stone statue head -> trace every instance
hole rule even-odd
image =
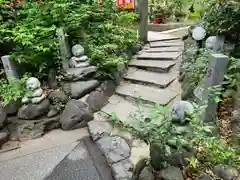
[[[34,77],[31,77],[27,79],[26,84],[26,88],[29,90],[34,90],[38,88],[40,88],[41,84],[39,80],[38,79]]]
[[[72,49],[72,54],[77,57],[84,55],[84,48],[79,44],[77,44],[73,46]]]
[[[215,45],[216,47],[216,36],[211,36],[207,38],[206,43],[205,45],[207,49],[212,49],[210,50],[214,49]]]

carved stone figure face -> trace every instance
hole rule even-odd
[[[39,80],[38,79],[34,77],[29,77],[31,78],[27,79],[26,84],[27,89],[30,90],[34,90],[38,88],[40,88],[41,84]]]
[[[216,37],[214,36],[209,36],[211,37],[207,38],[206,43],[206,45],[205,45],[207,49],[214,49],[216,42]]]
[[[84,48],[79,44],[77,44],[73,46],[72,49],[72,54],[77,57],[84,55]]]

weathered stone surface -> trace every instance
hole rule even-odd
[[[119,86],[116,90],[116,93],[123,96],[128,96],[138,99],[140,96],[142,100],[152,103],[157,103],[161,105],[167,105],[172,99],[178,95],[178,93],[167,89],[162,89],[151,87],[146,86],[137,84],[127,84]]]
[[[96,88],[99,84],[100,83],[96,80],[91,80],[87,81],[79,81],[65,84],[64,86],[64,90],[68,92],[70,92],[71,97],[75,99],[78,99],[82,97],[90,92]]]
[[[0,131],[0,149],[2,145],[8,141],[9,135],[9,131],[6,129],[4,129]]]
[[[150,167],[145,167],[140,174],[138,180],[154,180],[155,178]]]
[[[152,42],[155,41],[160,41],[171,40],[175,40],[180,38],[169,34],[159,33],[161,32],[148,31],[148,41]]]
[[[20,147],[20,142],[18,141],[9,141],[5,143],[4,143],[1,148],[0,151],[0,153],[6,152],[16,149]]]
[[[171,167],[170,165],[170,167],[163,169],[160,171],[160,176],[161,176],[163,180],[184,180],[183,175],[180,169],[181,168]]]
[[[137,60],[135,59],[133,60],[128,64],[129,66],[142,68],[153,71],[160,72],[167,72],[170,68],[176,64],[176,62],[174,61],[160,61],[162,62],[151,60],[146,60],[148,61],[142,60]]]
[[[178,58],[181,54],[180,52],[165,52],[151,53],[143,52],[139,55],[138,55],[137,59],[144,60],[174,60]]]
[[[169,47],[178,46],[182,46],[182,47],[184,46],[184,42],[183,41],[175,40],[171,40],[167,41],[162,41],[150,42],[150,46],[151,48],[164,47]]]
[[[87,104],[88,104],[91,111],[92,112],[96,112],[100,110],[105,104],[106,106],[106,104],[108,100],[108,96],[105,95],[104,91],[99,90],[101,91],[95,90],[97,91],[92,91],[89,95],[86,100]]]
[[[18,112],[18,116],[20,119],[24,119],[29,120],[36,118],[45,114],[49,111],[50,105],[49,100],[46,99],[44,100],[38,104],[32,104],[24,105],[20,108]]]
[[[56,104],[61,103],[66,104],[68,101],[68,97],[63,91],[59,90],[55,90],[51,92],[50,92],[48,96],[49,99],[52,104]]]
[[[171,47],[163,47],[153,48],[149,48],[145,50],[142,51],[150,53],[159,52],[181,52],[183,49],[183,47],[179,46],[173,46]]]
[[[130,148],[126,141],[122,138],[117,136],[112,137],[108,136],[109,137],[104,137],[98,140],[97,143],[100,148],[105,156],[106,156],[107,162],[111,164],[127,158],[130,156]]]
[[[193,112],[194,108],[193,106],[190,102],[186,101],[177,101],[175,102],[174,103],[172,109],[172,122],[181,123],[179,124],[184,124],[187,120],[187,119],[192,112]]]
[[[24,141],[31,139],[39,138],[40,137],[45,134],[45,132],[49,131],[53,129],[56,129],[60,127],[60,121],[59,123],[60,116],[55,116],[51,118],[48,118],[44,117],[38,120],[20,120],[16,118],[12,118],[14,119],[10,120],[11,124],[8,125],[8,128],[10,132],[10,140],[17,141],[17,140]]]
[[[96,89],[99,90],[104,91],[105,95],[109,97],[113,95],[117,86],[115,82],[111,80],[107,81],[106,81],[102,83],[99,87],[99,88]]]
[[[7,120],[7,116],[6,112],[5,112],[3,107],[1,105],[0,107],[0,128],[4,127],[5,124]]]
[[[159,73],[146,71],[144,70],[134,69],[130,68],[126,76],[124,76],[124,79],[136,82],[141,82],[143,83],[155,85],[161,88],[165,88],[166,87],[177,78],[175,74]]]
[[[105,136],[109,136],[112,130],[112,128],[111,124],[106,121],[101,121],[96,120],[88,122],[88,128],[91,136],[93,140],[94,141],[98,140],[100,138]]]
[[[115,113],[118,119],[122,121],[124,121],[128,120],[130,114],[135,113],[138,109],[137,105],[134,104],[117,95],[114,95],[110,97],[108,101],[110,102],[105,106],[101,110],[109,115],[112,115],[110,114]]]
[[[66,71],[65,78],[70,81],[86,80],[90,76],[97,71],[97,67],[93,66],[88,66],[90,67],[78,68],[70,68],[66,70],[64,71]]]
[[[71,47],[73,48],[71,50],[73,55],[77,57],[79,56],[83,56],[84,54],[84,48],[79,44],[77,44]]]
[[[79,129],[81,127],[86,127],[88,122],[92,120],[93,119],[93,115],[89,110],[87,104],[79,100],[70,100],[66,105],[64,110],[61,116],[60,120],[61,126],[63,130],[70,130],[74,128],[74,126],[78,125]]]
[[[218,164],[220,165],[216,165],[213,169],[213,172],[220,178],[221,178],[225,180],[232,180],[238,177],[239,173],[237,169],[227,165],[222,164]]]
[[[132,176],[133,165],[132,164],[130,160],[128,159],[124,159],[126,160],[123,160],[119,162],[115,163],[111,166],[113,174],[115,180],[123,180],[127,179],[126,180],[131,178]]]
[[[52,89],[56,89],[58,87],[57,74],[56,70],[54,69],[50,69],[48,75],[48,86]]]
[[[58,115],[59,111],[53,106],[51,106],[49,112],[48,111],[47,116],[48,118],[53,117],[57,115]]]
[[[214,178],[209,177],[211,176],[206,175],[202,175],[200,176],[195,178],[195,180],[212,180]]]
[[[17,112],[21,105],[21,101],[19,100],[16,101],[12,100],[5,106],[4,105],[4,110],[7,114],[12,115],[16,113],[17,113]]]

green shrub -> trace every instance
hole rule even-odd
[[[124,54],[127,48],[138,41],[137,31],[127,27],[126,24],[129,25],[135,21],[136,15],[132,13],[122,12],[115,8],[114,2],[110,0],[104,1],[103,6],[99,8],[96,0],[91,3],[82,3],[79,1],[73,0],[48,0],[37,3],[33,0],[18,4],[15,8],[15,13],[18,15],[9,23],[1,22],[0,27],[0,38],[3,39],[3,43],[12,42],[17,46],[11,54],[12,58],[18,61],[24,71],[31,72],[34,76],[41,77],[46,77],[49,69],[52,68],[61,69],[59,47],[56,35],[56,28],[64,26],[66,29],[70,40],[74,43],[80,43],[85,45],[87,54],[92,58],[92,64],[99,66],[99,76],[108,74],[113,71],[116,71],[119,65],[123,63],[127,60]],[[1,1],[2,5],[7,1]],[[108,51],[104,51],[108,45]]]

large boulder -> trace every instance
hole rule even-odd
[[[18,112],[19,109],[21,105],[21,100],[20,99],[18,100],[14,101],[16,100],[11,100],[5,107],[4,105],[4,110],[7,114],[12,115]]]
[[[0,108],[0,128],[3,128],[7,120],[7,116],[6,112],[5,112],[3,107],[1,105]]]
[[[8,141],[9,136],[9,132],[6,128],[0,131],[0,149],[2,145]]]
[[[59,90],[55,90],[51,92],[50,92],[48,96],[49,99],[52,105],[53,103],[54,105],[59,103],[66,104],[68,101],[68,97],[63,91]]]
[[[30,103],[31,104],[24,105],[20,108],[18,112],[18,116],[20,119],[24,119],[29,120],[34,119],[41,116],[45,114],[49,111],[50,105],[49,100],[46,99],[44,100],[38,104],[34,104]]]
[[[64,91],[68,92],[71,97],[71,98],[76,99],[78,99],[82,97],[90,92],[96,88],[99,84],[100,83],[96,80],[90,80],[88,81],[79,81],[70,83],[66,83],[64,86]]]
[[[154,180],[155,178],[150,167],[149,168],[148,166],[144,168],[140,174],[138,180]]]
[[[87,126],[87,123],[93,119],[93,114],[90,112],[88,107],[87,104],[82,101],[72,99],[74,100],[71,100],[67,103],[63,112],[60,119],[61,126],[63,130],[70,130],[75,128],[76,127],[82,128]]]
[[[213,171],[217,176],[218,177],[224,180],[233,180],[238,177],[239,173],[237,169],[228,165],[222,164],[218,164],[220,165],[216,165],[213,169]]]
[[[85,80],[87,79],[97,71],[97,67],[93,66],[88,66],[90,67],[78,68],[70,68],[66,70],[65,75],[66,80],[72,81]]]
[[[169,166],[171,167],[168,167],[164,169],[163,168],[160,172],[161,179],[166,180],[184,180],[184,178],[180,168]]]

